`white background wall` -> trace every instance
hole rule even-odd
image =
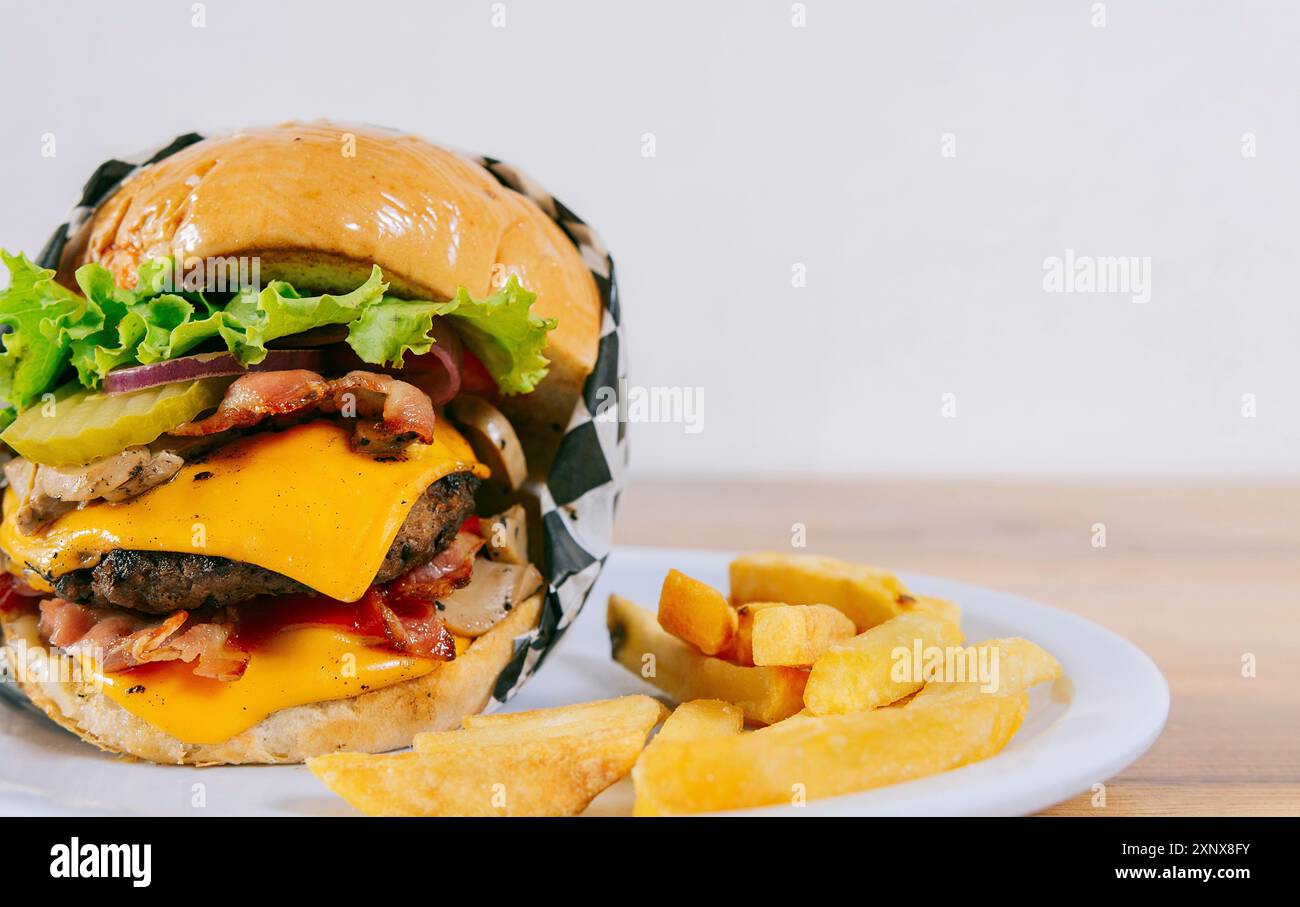
[[[1102,29],[1093,2],[806,3],[806,28],[793,28],[791,2],[650,3],[505,1],[506,28],[493,28],[493,3],[278,3],[208,0],[205,28],[192,27],[192,2],[5,4],[0,82],[7,88],[0,137],[0,245],[37,251],[96,163],[182,132],[322,116],[396,126],[518,163],[597,227],[616,253],[637,383],[704,387],[704,431],[688,435],[680,425],[634,425],[633,464],[639,475],[808,473],[1048,476],[1300,475],[1300,323],[1295,276],[1300,235],[1300,17],[1293,3],[1106,3]],[[1044,293],[1043,260],[1071,248],[1081,255],[1150,256],[1152,299]],[[941,416],[942,394],[955,394],[957,418]],[[806,265],[807,287],[791,287],[793,264]],[[1255,394],[1257,417],[1242,418],[1243,394]],[[56,136],[56,157],[40,156],[44,134]],[[1243,133],[1255,135],[1257,157],[1243,157]],[[956,157],[941,155],[944,133],[955,135]],[[654,133],[655,157],[643,157],[643,134]]]

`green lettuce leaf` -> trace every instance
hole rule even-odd
[[[274,280],[259,292],[249,287],[238,292],[224,308],[216,309],[203,302],[202,312],[197,304],[179,294],[164,293],[147,298],[115,287],[112,277],[101,265],[91,263],[77,270],[78,283],[87,297],[105,310],[107,327],[75,347],[73,361],[83,386],[96,387],[111,368],[130,363],[146,364],[181,357],[205,341],[219,338],[242,365],[257,364],[266,358],[268,342],[321,326],[345,324],[357,318],[363,308],[380,300],[387,287],[377,266],[361,286],[345,295],[303,296],[287,283]],[[152,275],[145,270],[155,263],[147,263],[139,272],[139,286],[146,286]]]
[[[556,319],[544,319],[532,314],[530,307],[537,296],[523,288],[512,274],[503,290],[481,301],[472,299],[463,287],[458,289],[455,299],[458,307],[448,313],[465,343],[485,365],[504,394],[530,393],[547,373],[549,361],[542,353],[548,332],[556,327]]]
[[[385,298],[379,304],[368,307],[359,318],[350,324],[347,342],[364,362],[404,367],[404,355],[408,352],[418,355],[429,353],[434,341],[430,335],[435,317],[442,316],[456,307],[455,303],[416,302]]]
[[[138,269],[135,289],[118,288],[111,272],[96,263],[84,265],[75,274],[82,296],[54,282],[54,272],[0,251],[10,272],[10,287],[0,294],[0,323],[9,326],[0,355],[0,397],[21,412],[59,383],[70,367],[84,387],[96,388],[113,368],[178,358],[206,343],[218,341],[246,366],[265,360],[268,342],[327,325],[348,325],[348,342],[363,362],[402,367],[405,354],[422,355],[432,349],[433,318],[449,317],[471,351],[480,358],[504,394],[527,393],[545,376],[549,362],[541,353],[555,320],[535,317],[529,309],[536,298],[512,277],[504,288],[483,300],[474,300],[463,287],[446,302],[404,300],[385,295],[388,287],[378,266],[361,285],[347,294],[306,296],[284,281],[272,281],[263,290],[242,289],[221,306],[200,293],[165,291],[168,261],[147,261]],[[0,409],[0,422],[13,416]]]
[[[549,362],[542,353],[548,332],[556,326],[555,319],[542,319],[529,311],[536,295],[523,288],[513,274],[504,288],[483,300],[474,300],[462,286],[448,302],[414,302],[387,297],[366,309],[349,327],[348,343],[363,361],[402,366],[407,352],[419,355],[429,352],[433,342],[430,336],[434,317],[449,317],[466,345],[483,362],[504,394],[530,393],[547,373]]]
[[[4,351],[0,355],[0,398],[19,409],[27,408],[56,383],[68,364],[72,343],[102,329],[105,314],[97,305],[55,282],[53,270],[38,267],[21,254],[14,256],[0,249],[0,257],[10,273],[10,286],[0,294],[0,323],[10,328],[3,336]]]
[[[282,281],[273,281],[259,293],[250,290],[237,295],[220,314],[224,321],[222,335],[240,363],[246,365],[260,363],[267,355],[264,343],[321,326],[349,324],[359,318],[367,308],[379,303],[388,287],[379,268],[374,265],[370,277],[359,288],[341,296],[324,295],[308,297],[300,295],[293,287]]]

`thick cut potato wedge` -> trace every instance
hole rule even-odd
[[[748,734],[687,742],[668,742],[648,748],[641,759],[639,775],[644,793],[662,814],[693,813],[792,803],[850,793],[927,776],[987,758],[1000,751],[1020,727],[1028,704],[1025,693],[1002,696],[988,696],[925,709],[886,709],[816,718],[803,716]]]
[[[721,659],[704,655],[691,646],[663,631],[656,622],[654,614],[619,596],[612,595],[609,601],[607,619],[613,658],[629,670],[680,702],[696,699],[719,699],[738,704],[750,723],[770,724],[795,713],[803,707],[802,694],[808,673],[795,669],[780,667],[743,667]]]
[[[961,631],[942,617],[923,612],[908,612],[891,619],[841,645],[832,647],[817,659],[813,666],[804,694],[804,701],[810,713],[822,715],[868,710],[889,704],[923,687],[924,679],[917,674],[923,665],[913,665],[913,652],[935,648],[959,647],[963,641]],[[907,657],[901,661],[894,656],[898,649],[906,649]]]
[[[753,667],[754,663],[752,642],[755,617],[758,611],[771,608],[784,607],[782,602],[751,602],[737,607],[738,619],[738,627],[730,645],[718,653],[719,657],[739,665]]]
[[[678,706],[667,718],[652,742],[677,742],[706,739],[740,733],[744,724],[743,711],[735,704],[716,699],[706,700],[701,699],[686,702]]]
[[[1062,676],[1062,667],[1055,658],[1033,642],[1018,637],[987,640],[967,648],[963,659],[967,667],[967,676],[979,676],[978,665],[983,664],[990,670],[985,681],[977,680],[961,682],[928,682],[907,705],[908,708],[926,708],[980,696],[1013,694],[1043,682],[1054,681]]]
[[[935,597],[918,595],[902,601],[901,605],[903,614],[909,611],[932,613],[944,618],[960,628],[962,615],[960,607],[951,601]]]
[[[436,748],[430,751],[379,755],[356,753],[329,754],[308,760],[308,767],[333,791],[358,810],[369,815],[398,816],[570,816],[580,814],[595,797],[630,771],[645,742],[644,734],[624,731],[591,739],[561,736],[522,741],[516,745],[464,742],[457,746]]]
[[[371,815],[408,816],[570,816],[582,812],[593,798],[631,771],[651,729],[667,712],[657,701],[642,695],[596,703],[492,717],[483,725],[455,731],[416,735],[416,752],[384,755],[353,753],[330,754],[308,760],[308,768],[330,788],[357,809]]]
[[[755,729],[749,733],[759,733],[766,734],[781,730],[787,729],[797,724],[812,721],[820,720],[820,717],[814,715],[805,709],[777,723],[759,728]]]
[[[733,561],[730,567],[731,600],[738,605],[754,601],[777,601],[794,605],[826,604],[846,614],[854,623],[860,633],[900,613],[900,598],[909,594],[903,584],[889,571],[879,568],[849,563],[822,556],[775,553],[744,555]]]
[[[479,739],[486,739],[486,732],[499,732],[504,740],[522,736],[569,735],[582,732],[597,733],[614,726],[651,728],[668,717],[669,710],[656,699],[643,695],[631,695],[616,698],[521,712],[471,715],[462,720],[462,729],[474,731]],[[417,734],[414,743],[416,750],[428,749],[445,741],[454,741],[460,731]]]
[[[669,717],[647,748],[673,742],[681,743],[737,735],[742,731],[744,719],[742,710],[736,705],[718,700],[695,700],[681,704]],[[636,795],[634,816],[652,816],[660,814],[660,810],[641,788],[639,761],[631,772]]]
[[[693,645],[706,654],[718,654],[730,645],[737,631],[738,617],[736,610],[719,591],[674,569],[668,572],[662,587],[658,613],[659,624],[669,633]]]
[[[751,653],[754,665],[811,666],[818,656],[834,645],[852,639],[856,633],[855,625],[845,614],[827,605],[788,605],[760,610],[754,613],[751,646]]]

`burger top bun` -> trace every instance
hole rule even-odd
[[[130,286],[141,261],[168,256],[180,262],[230,256],[257,256],[262,280],[285,279],[301,289],[338,293],[357,287],[377,263],[395,295],[418,299],[448,299],[462,286],[481,299],[513,273],[537,298],[533,312],[558,319],[546,350],[552,370],[535,392],[503,403],[531,452],[534,472],[548,463],[596,356],[601,324],[601,303],[591,275],[573,243],[531,200],[503,186],[481,166],[419,137],[373,128],[319,122],[250,129],[201,141],[131,175],[100,207],[64,254],[59,279],[69,283],[77,266],[94,260],[113,271],[120,285]]]

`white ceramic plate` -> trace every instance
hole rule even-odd
[[[1135,760],[1152,744],[1165,724],[1169,702],[1168,687],[1155,665],[1138,649],[1119,636],[1079,617],[1013,596],[922,576],[902,577],[913,590],[952,599],[962,606],[968,640],[1017,635],[1033,640],[1057,656],[1069,678],[1068,684],[1032,690],[1030,711],[1019,733],[1002,753],[987,761],[932,777],[859,794],[755,812],[806,815],[997,815],[1030,813],[1052,805],[1103,782]],[[0,702],[0,814],[283,815],[352,814],[350,808],[327,792],[302,766],[184,768],[125,761],[100,752],[38,716]],[[584,611],[537,676],[509,706],[512,711],[653,690],[611,661],[604,619],[606,597],[612,590],[653,607],[665,573],[671,566],[725,588],[728,553],[624,548],[613,554]],[[589,814],[628,814],[631,802],[630,785],[625,781],[598,797]]]

